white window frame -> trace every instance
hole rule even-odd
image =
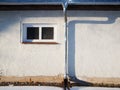
[[[21,34],[22,42],[23,43],[44,43],[42,44],[47,43],[52,43],[50,44],[54,43],[57,43],[57,25],[55,24],[49,24],[43,23],[45,24],[39,23],[40,24],[36,23],[38,24],[34,23],[25,23],[21,26],[23,27],[22,30]],[[30,39],[32,40],[28,39],[27,38],[27,27],[39,27],[39,39]],[[53,27],[54,28],[54,32],[53,34],[54,36],[53,37],[55,38],[51,39],[42,39],[41,35],[42,33],[42,27]]]

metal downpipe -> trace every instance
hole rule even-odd
[[[68,31],[67,18],[67,11],[68,1],[66,0],[67,1],[63,4],[63,8],[64,20],[64,24],[65,28],[64,26],[65,32],[65,70],[64,83],[64,90],[68,89],[69,90],[70,90],[69,85],[69,81],[68,68]]]

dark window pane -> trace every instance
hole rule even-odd
[[[27,39],[39,39],[39,27],[27,27]]]
[[[54,28],[52,27],[42,27],[42,39],[53,39],[54,37]]]

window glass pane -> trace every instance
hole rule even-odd
[[[52,27],[42,27],[42,36],[41,34],[42,38],[43,39],[53,39],[54,37],[54,28]]]
[[[39,27],[27,27],[27,39],[39,39]]]

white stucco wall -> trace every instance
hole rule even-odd
[[[104,78],[110,77],[114,78],[116,77],[120,77],[120,11],[69,11],[68,13],[69,17],[68,21],[69,23],[68,27],[69,31],[69,75],[73,76],[77,76],[78,78],[83,77],[106,77]]]
[[[63,75],[65,70],[64,56],[65,54],[65,47],[64,42],[65,38],[64,27],[64,20],[62,11],[0,11],[0,75],[7,76],[38,76],[43,75],[48,76]],[[69,59],[68,63],[69,69],[68,71],[70,76],[75,76],[79,77],[79,78],[84,76],[89,77],[120,77],[120,66],[119,68],[120,62],[120,54],[119,56],[120,50],[120,11],[68,11],[68,16],[69,44],[68,48],[69,54]],[[21,37],[20,32],[22,28],[22,23],[56,23],[57,25],[57,38],[59,44],[52,45],[44,44],[22,44],[21,41]]]
[[[64,73],[64,30],[63,31],[64,27],[63,21],[64,23],[63,15],[61,11],[0,11],[0,71],[1,75],[6,76],[39,76],[41,75],[48,76],[63,75]],[[20,33],[22,28],[23,23],[53,23],[57,24],[57,42],[60,44],[22,44],[21,41],[21,37]]]

